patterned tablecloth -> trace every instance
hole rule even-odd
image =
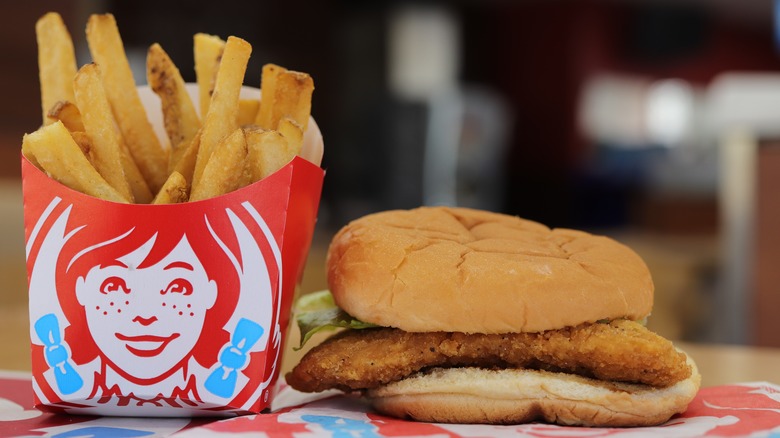
[[[344,437],[552,437],[574,436],[585,437],[640,437],[759,436],[780,437],[780,386],[765,382],[737,384],[703,388],[685,413],[658,427],[626,429],[611,429],[564,427],[539,424],[512,426],[452,425],[409,422],[373,414],[359,398],[333,394],[313,396],[299,393],[288,387],[282,388],[274,403],[273,413],[218,420],[214,419],[98,417],[58,415],[43,413],[33,408],[30,376],[20,373],[0,372],[0,436],[91,437],[137,437],[170,436],[182,437],[215,436],[292,437],[299,438],[321,436]]]

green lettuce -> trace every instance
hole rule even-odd
[[[300,350],[313,335],[321,330],[329,329],[334,330],[338,328],[359,329],[373,328],[378,326],[371,323],[366,323],[354,318],[341,309],[335,303],[332,295],[327,289],[302,296],[297,302],[295,307],[297,324],[300,331],[300,345],[293,350]]]

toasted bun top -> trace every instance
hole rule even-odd
[[[373,214],[351,222],[334,236],[327,256],[328,282],[336,303],[349,314],[363,321],[413,332],[442,331],[474,333],[538,332],[606,319],[626,318],[637,320],[649,315],[653,302],[653,284],[648,269],[640,257],[629,248],[609,238],[567,229],[551,229],[538,223],[506,215],[464,208],[424,207],[419,209],[389,211]]]

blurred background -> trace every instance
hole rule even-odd
[[[775,4],[772,0],[596,0],[378,1],[330,0],[287,2],[189,1],[185,2],[64,0],[4,3],[0,28],[2,104],[0,110],[0,212],[4,225],[0,229],[0,274],[5,286],[0,295],[1,320],[19,322],[19,336],[26,337],[24,252],[19,157],[22,134],[38,128],[40,115],[34,23],[45,11],[59,11],[71,31],[80,63],[90,62],[83,32],[89,13],[115,13],[138,84],[145,83],[144,66],[147,46],[158,41],[172,57],[187,80],[194,81],[192,35],[197,32],[240,36],[254,45],[245,84],[259,87],[261,65],[270,62],[312,74],[316,85],[312,111],[324,135],[326,178],[317,232],[302,290],[307,292],[324,287],[323,254],[332,233],[350,220],[373,211],[429,205],[463,205],[518,215],[556,227],[579,228],[610,235],[633,247],[647,261],[656,282],[656,306],[649,325],[667,337],[688,341],[780,346],[780,194],[780,66]]]

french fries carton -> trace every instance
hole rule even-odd
[[[31,331],[33,389],[36,406],[46,411],[85,414],[133,416],[222,416],[262,412],[270,406],[279,372],[293,297],[311,242],[325,172],[318,165],[299,156],[272,175],[236,191],[207,200],[167,205],[123,204],[98,199],[67,188],[22,158],[24,208]],[[313,119],[306,133],[304,151],[317,162],[323,140]],[[151,120],[159,125],[159,103],[150,91],[139,87]]]

